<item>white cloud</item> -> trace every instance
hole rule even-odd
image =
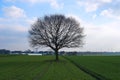
[[[16,31],[23,32],[27,32],[28,31],[28,27],[26,25],[26,27],[22,25],[15,25],[17,26],[12,26],[12,28]]]
[[[77,21],[81,23],[83,20],[77,15],[72,14],[68,14],[65,16],[75,18]]]
[[[50,0],[50,4],[53,8],[60,9],[58,8],[63,8],[64,3],[63,5],[63,3],[59,4],[58,3],[56,0]]]
[[[92,17],[94,20],[97,16],[97,14],[94,14]]]
[[[28,2],[32,4],[41,3],[49,3],[52,7],[53,8],[57,9],[62,8],[63,8],[63,3],[61,4],[57,2],[59,1],[55,0],[24,0],[24,2]]]
[[[99,2],[106,3],[111,3],[113,1],[111,0],[98,0]]]
[[[105,16],[109,16],[110,18],[111,14],[112,12],[113,14],[113,10],[111,9],[107,9],[109,10],[103,10],[100,15]]]
[[[106,3],[111,3],[113,1],[111,0],[78,0],[77,3],[79,6],[83,6],[85,8],[86,12],[91,12],[95,11],[100,7],[103,5],[108,4]]]
[[[26,17],[28,16],[26,15],[24,10],[15,6],[11,6],[9,7],[5,7],[3,8],[4,14],[6,17],[2,18],[0,18],[0,30],[15,31],[19,33],[20,32],[27,32],[29,29],[32,23],[33,25],[34,21],[36,21],[37,18],[36,17],[30,18]]]
[[[26,17],[28,16],[26,15],[24,10],[20,8],[13,5],[14,6],[6,7],[3,8],[4,14],[6,17],[2,18],[0,18],[0,29],[3,30],[7,30],[10,31],[8,30],[12,31],[25,32],[27,32],[31,24],[35,23],[34,22],[37,18],[36,17],[30,18]]]
[[[100,25],[96,25],[90,22],[87,22],[83,20],[78,16],[73,14],[68,14],[68,16],[72,16],[73,17],[81,23],[82,27],[84,27],[84,33],[86,36],[84,40],[85,45],[83,46],[84,47],[76,50],[80,51],[78,50],[85,51],[119,51],[120,47],[120,34],[119,36],[120,32],[120,28],[119,25],[120,27],[119,21],[114,21],[111,23],[105,23]]]
[[[89,12],[96,11],[99,5],[98,3],[94,3],[87,1],[89,2],[78,1],[78,4],[81,6],[85,7],[86,12]]]
[[[120,19],[120,15],[117,15],[113,12],[116,12],[114,10],[109,8],[109,9],[104,10],[99,14],[102,16],[104,16],[110,18],[116,19]]]
[[[86,42],[86,43],[84,47],[84,50],[100,51],[119,51],[120,45],[119,47],[120,41],[119,43],[120,37],[120,27],[119,27],[120,25],[118,21],[115,21],[111,23],[108,23],[100,25],[96,25],[89,23],[84,24],[85,26],[86,40],[85,38]]]
[[[28,27],[27,26],[19,25],[21,24],[16,24],[12,23],[14,24],[0,24],[0,30],[15,31],[19,33],[20,32],[27,32],[28,31]]]
[[[61,3],[60,3],[56,0],[5,0],[8,2],[17,2],[17,1],[29,3],[32,5],[35,5],[37,3],[49,3],[52,8],[59,9],[63,8],[63,5],[65,4]]]
[[[37,20],[37,17],[29,18],[25,17],[27,18],[23,18],[21,22],[21,19],[16,18],[18,19],[3,18],[0,18],[0,30],[5,30],[10,31],[8,30],[13,31],[17,31],[18,33],[21,32],[25,32],[25,33],[29,31],[27,30],[29,30],[31,25]]]
[[[4,7],[3,10],[6,16],[12,18],[22,18],[26,17],[25,12],[24,10],[13,5],[13,6],[8,7]]]
[[[28,31],[30,27],[37,19],[36,17],[30,18],[26,18],[28,17],[24,18],[20,18],[22,19],[16,18],[17,19],[5,18],[0,18],[0,28],[1,32],[3,30],[9,31],[13,31],[14,33],[14,31],[19,33],[20,32],[26,32],[24,33],[28,32]]]
[[[29,25],[34,24],[34,23],[37,19],[37,17],[34,17],[30,19],[26,19],[26,21]]]

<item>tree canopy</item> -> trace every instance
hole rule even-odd
[[[57,14],[53,15],[47,15],[41,18],[38,18],[36,22],[31,26],[31,30],[29,30],[29,40],[32,47],[41,46],[49,47],[53,50],[55,51],[56,59],[57,61],[58,59],[58,53],[59,49],[66,47],[68,48],[75,47],[79,47],[83,45],[83,42],[82,41],[84,36],[83,33],[83,28],[81,27],[79,22],[73,18],[71,17],[65,17],[64,15],[60,15]]]

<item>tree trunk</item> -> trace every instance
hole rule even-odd
[[[56,61],[58,61],[59,60],[58,51],[56,48],[55,53],[56,57]]]

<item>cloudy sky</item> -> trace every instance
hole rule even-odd
[[[44,15],[55,14],[63,14],[67,16],[71,16],[77,19],[80,23],[83,28],[84,26],[84,33],[86,36],[84,40],[85,46],[84,44],[83,48],[72,49],[68,49],[66,50],[91,51],[120,51],[120,0],[0,0],[0,49],[4,49],[17,50],[21,50],[32,49],[29,47],[28,38],[28,31],[30,28],[31,24],[32,24],[36,21],[37,17],[43,17]]]

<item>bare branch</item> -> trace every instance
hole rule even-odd
[[[82,46],[83,43],[82,40],[84,36],[83,33],[83,28],[81,28],[79,22],[77,22],[74,18],[68,17],[63,16],[65,15],[49,15],[51,16],[46,16],[42,18],[38,18],[38,19],[32,26],[30,31],[29,32],[30,35],[29,36],[30,43],[32,46],[33,47],[40,46],[44,46],[49,47],[55,51],[58,52],[57,50],[58,50],[64,47],[69,47],[67,48],[73,47],[77,47]]]

